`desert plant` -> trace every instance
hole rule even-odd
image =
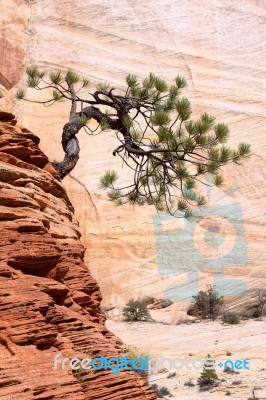
[[[125,90],[120,91],[106,83],[99,83],[95,90],[86,91],[90,81],[81,77],[72,70],[47,73],[32,65],[26,69],[28,87],[40,91],[44,90],[47,95],[47,100],[40,99],[36,100],[27,98],[25,89],[17,89],[16,98],[48,106],[64,100],[69,101],[70,107],[68,122],[64,125],[62,135],[62,144],[65,155],[63,161],[51,163],[62,179],[71,172],[78,162],[80,149],[77,137],[78,132],[83,129],[91,136],[106,130],[114,131],[119,144],[113,151],[113,155],[120,157],[131,173],[131,184],[117,185],[118,175],[115,171],[107,171],[100,180],[101,188],[108,191],[108,197],[118,205],[128,202],[139,205],[154,205],[157,210],[164,210],[175,215],[177,211],[187,218],[191,215],[191,207],[202,206],[207,202],[196,186],[202,184],[202,177],[207,174],[211,174],[214,185],[220,186],[224,183],[220,168],[231,162],[238,164],[251,155],[250,144],[240,143],[235,150],[225,145],[229,137],[229,128],[223,123],[215,123],[215,118],[205,112],[196,120],[191,119],[192,111],[189,99],[181,96],[181,92],[186,86],[186,80],[178,75],[172,84],[168,84],[165,80],[151,73],[143,81],[134,75],[127,75]],[[90,123],[91,119],[98,124],[95,130]]]
[[[240,380],[236,380],[232,382],[232,385],[241,385],[242,383],[242,381]]]
[[[136,359],[137,358],[144,359],[144,357],[148,357],[149,359],[153,356],[152,355],[151,353],[147,351],[134,346],[126,345],[122,345],[119,350],[121,357],[126,356],[130,360]],[[132,367],[132,369],[142,377],[146,379],[148,378],[149,374],[149,373],[148,369],[139,369]],[[139,367],[141,366],[140,361],[138,361],[134,364]]]
[[[233,325],[235,324],[239,324],[240,322],[239,316],[236,314],[232,313],[228,312],[230,313],[227,313],[223,315],[223,319],[222,319],[224,323]]]
[[[205,362],[203,369],[201,373],[200,378],[198,378],[198,383],[200,387],[201,390],[205,390],[218,384],[218,377],[216,373],[214,365],[211,369]],[[208,353],[207,358],[207,359],[211,359],[212,358]]]
[[[249,307],[244,311],[242,315],[242,319],[257,318],[259,318],[265,315],[266,295],[266,290],[264,289],[260,289],[257,294],[256,301],[256,303]]]
[[[82,366],[80,362],[80,364],[78,369],[74,370],[72,370],[74,376],[79,380],[85,375],[87,375],[95,373],[95,371],[93,368],[85,369]],[[80,361],[81,362],[85,359],[93,359],[93,355],[92,352],[89,352],[85,354],[80,358]]]
[[[255,307],[255,308],[252,312],[252,317],[255,318],[260,318],[262,315],[261,309],[259,307]]]
[[[164,387],[160,387],[156,384],[152,384],[151,387],[152,391],[153,389],[157,395],[158,398],[164,398],[164,396],[172,396],[168,388]]]
[[[125,321],[131,322],[142,321],[152,321],[152,319],[149,311],[147,308],[147,303],[144,301],[140,299],[136,300],[130,299],[132,300],[129,300],[125,307],[123,309],[123,315],[125,319]]]
[[[266,290],[264,289],[260,289],[262,290],[259,290],[257,297],[258,304],[256,309],[257,313],[258,316],[255,318],[259,317],[263,317],[262,316],[264,313],[264,308],[266,304]]]
[[[172,379],[170,378],[176,377],[176,372],[172,372],[171,374],[171,372],[167,375],[167,379]]]
[[[191,308],[195,314],[199,317],[204,318],[208,318],[214,320],[217,318],[221,310],[221,308],[223,304],[223,296],[219,296],[217,291],[211,286],[208,286],[206,291],[200,291],[197,296],[194,296],[195,303],[193,303]],[[189,309],[188,312],[189,314]]]
[[[236,371],[229,366],[227,365],[225,369],[224,370],[225,373],[232,374],[239,374],[239,371]]]
[[[196,385],[192,382],[192,379],[190,379],[184,383],[184,386],[193,387]]]

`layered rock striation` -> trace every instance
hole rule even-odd
[[[4,10],[6,20],[21,21],[21,34],[13,43],[19,48],[24,46],[26,55],[21,58],[25,66],[35,64],[45,71],[75,69],[80,75],[90,78],[91,86],[85,90],[91,92],[98,82],[110,82],[111,86],[120,89],[125,88],[125,76],[130,73],[144,79],[152,71],[171,83],[177,74],[185,75],[189,87],[182,94],[191,100],[195,119],[205,111],[216,117],[217,122],[227,123],[231,132],[230,146],[235,147],[241,140],[251,144],[253,155],[250,161],[236,168],[233,164],[225,168],[225,186],[222,192],[213,190],[207,206],[217,206],[223,214],[228,209],[231,228],[244,226],[245,233],[243,249],[246,254],[238,268],[228,261],[223,272],[225,278],[232,279],[239,278],[245,284],[248,295],[244,297],[248,305],[257,287],[264,287],[266,280],[266,264],[263,249],[265,241],[265,217],[263,213],[266,182],[265,169],[265,92],[266,88],[265,69],[265,45],[266,9],[263,0],[219,1],[209,1],[187,0],[181,2],[177,0],[135,1],[114,0],[102,1],[88,0],[26,1],[10,0]],[[122,183],[128,183],[128,170],[112,152],[119,144],[113,132],[108,131],[91,138],[82,130],[78,136],[81,148],[79,164],[64,181],[79,220],[83,243],[87,249],[85,258],[100,285],[105,305],[120,308],[128,299],[149,296],[163,299],[165,290],[170,286],[186,284],[188,294],[190,282],[200,290],[213,283],[212,250],[211,245],[202,269],[198,262],[201,253],[196,251],[192,267],[190,248],[191,241],[184,242],[183,258],[177,250],[166,253],[170,258],[176,272],[168,275],[160,273],[163,267],[158,255],[157,244],[161,239],[155,232],[153,221],[157,218],[154,208],[126,206],[118,208],[111,203],[104,192],[99,189],[99,180],[105,170],[116,169]],[[18,102],[9,110],[15,110],[20,122],[40,136],[42,149],[53,162],[63,160],[60,145],[62,128],[67,121],[69,110],[69,102],[59,102],[49,109],[32,103]],[[177,231],[175,242],[181,241],[188,232],[184,223],[180,220],[173,229]],[[2,70],[8,78],[11,51],[5,53]],[[43,93],[28,90],[28,96],[39,100]],[[179,308],[187,309],[192,297],[187,295],[186,302],[179,302]],[[232,229],[230,233],[224,232],[231,243],[236,239]],[[233,210],[231,203],[239,203],[242,213]],[[235,304],[242,305],[245,301],[238,295],[234,300]],[[19,71],[19,62],[18,58],[12,65],[14,70]],[[195,243],[201,239],[198,231],[192,238]],[[237,191],[230,192],[231,185],[237,185]],[[191,271],[197,271],[192,278],[187,275]],[[0,101],[9,104],[7,96]],[[25,75],[18,85],[23,87]],[[202,185],[202,196],[207,194]],[[172,322],[178,318],[174,312]],[[225,288],[233,286],[227,282]]]
[[[65,357],[119,357],[120,340],[105,327],[105,318],[100,310],[101,294],[97,283],[84,263],[84,248],[81,243],[78,225],[73,216],[73,208],[65,191],[47,157],[38,147],[39,139],[28,130],[17,125],[12,114],[0,113],[0,308],[0,399],[39,400],[51,399],[92,400],[107,399],[127,400],[131,399],[152,400],[156,398],[144,379],[133,371],[122,371],[115,375],[109,370],[103,370],[88,374],[75,374],[67,367],[64,371],[62,368],[54,369],[54,356],[59,353],[61,359]]]

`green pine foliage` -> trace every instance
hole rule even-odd
[[[88,121],[88,120],[84,115],[83,117],[80,117],[79,116],[78,121],[81,127],[82,126],[86,126],[86,125]]]
[[[66,76],[66,80],[68,80],[71,84],[75,84],[80,81],[78,80],[80,79],[77,73],[70,69],[67,72]]]
[[[23,99],[25,96],[25,90],[24,90],[20,88],[18,89],[17,90],[15,94],[16,99],[19,100]]]
[[[117,205],[128,203],[139,205],[153,205],[159,211],[166,211],[175,216],[191,217],[193,208],[205,206],[207,202],[199,188],[206,174],[212,175],[212,184],[220,188],[225,184],[221,168],[228,163],[240,164],[251,155],[250,144],[240,143],[235,150],[228,146],[229,130],[228,126],[221,122],[216,123],[215,118],[206,112],[196,119],[192,118],[192,107],[189,99],[181,94],[187,85],[185,77],[178,76],[171,82],[152,73],[142,80],[133,74],[126,75],[126,91],[119,91],[106,82],[98,83],[95,93],[89,93],[84,90],[90,83],[88,79],[80,76],[73,70],[51,72],[47,75],[36,66],[26,68],[27,86],[37,90],[50,89],[50,99],[36,102],[48,106],[63,100],[72,102],[71,115],[80,107],[74,121],[78,126],[77,131],[82,128],[89,134],[95,134],[108,130],[114,130],[120,144],[113,154],[120,157],[124,166],[133,171],[132,184],[119,185],[117,172],[107,171],[100,180],[100,187],[107,192],[108,198]],[[90,130],[90,118],[83,114],[83,109],[90,106],[98,110],[97,118],[98,128]],[[27,98],[25,89],[18,89],[16,95],[17,100],[35,101]]]
[[[218,378],[214,365],[211,369],[210,364],[209,366],[207,362],[205,362],[204,366],[199,379],[198,378],[198,383],[200,387],[201,390],[207,390],[214,386],[218,384]],[[211,359],[212,358],[210,354],[208,354],[206,358],[209,359]]]
[[[55,84],[56,85],[61,83],[59,82],[61,82],[63,78],[60,71],[56,72],[52,72],[50,75],[50,78],[51,82]]]
[[[116,171],[106,171],[104,175],[101,177],[100,182],[100,186],[102,189],[106,189],[112,186],[118,178],[118,173],[117,175]]]
[[[62,100],[63,97],[59,91],[55,90],[53,90],[52,93],[53,98],[55,101],[59,101]]]

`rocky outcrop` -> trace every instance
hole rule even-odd
[[[73,216],[73,209],[66,192],[46,156],[38,147],[39,139],[26,129],[17,125],[12,114],[0,113],[0,301],[0,399],[53,400],[65,399],[86,400],[124,400],[128,399],[151,400],[156,398],[144,379],[132,371],[121,371],[116,375],[104,370],[78,376],[72,373],[70,368],[54,370],[54,355],[60,353],[63,357],[107,356],[119,356],[118,351],[120,340],[105,327],[105,318],[100,310],[101,294],[97,283],[84,263],[84,248],[81,243],[78,225]]]

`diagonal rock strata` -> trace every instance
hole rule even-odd
[[[118,348],[121,341],[105,328],[105,318],[100,309],[101,295],[98,284],[92,277],[84,262],[84,247],[80,244],[78,225],[73,216],[73,208],[64,188],[57,179],[57,175],[46,156],[38,148],[39,139],[27,130],[16,125],[14,118],[11,114],[0,113],[0,292],[0,399],[39,400],[58,399],[85,400],[127,400],[131,399],[144,400],[152,400],[157,399],[143,378],[131,371],[123,371],[114,376],[110,371],[99,371],[79,377],[75,376],[70,369],[63,369],[54,370],[54,355],[60,353],[63,357],[84,357],[87,353],[94,356],[119,357]]]

